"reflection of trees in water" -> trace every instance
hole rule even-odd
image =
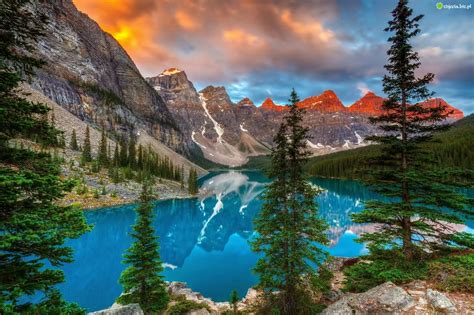
[[[246,239],[253,233],[252,222],[263,202],[259,197],[263,193],[266,179],[257,173],[227,172],[208,177],[202,181],[201,188],[205,193],[201,200],[194,200],[183,206],[183,201],[175,201],[174,206],[168,202],[160,203],[159,218],[156,226],[161,238],[162,256],[164,261],[177,266],[181,266],[196,244],[207,251],[218,250],[223,250],[231,235],[235,233]],[[329,236],[332,244],[336,244],[345,231],[349,229],[358,234],[369,227],[354,224],[350,219],[350,214],[360,212],[363,208],[362,199],[367,198],[373,198],[377,196],[362,185],[353,181],[325,180],[316,180],[316,184],[327,190],[318,196],[319,210],[320,215],[330,224]]]

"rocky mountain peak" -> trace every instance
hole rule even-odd
[[[252,100],[251,100],[247,97],[244,98],[240,101],[239,101],[237,105],[240,107],[245,106],[249,107],[253,107],[255,106]]]
[[[445,108],[445,114],[449,113],[449,118],[456,119],[460,119],[464,117],[464,113],[460,110],[447,103],[444,99],[440,98],[431,98],[421,103],[426,107],[430,108],[434,108],[440,106],[444,106]]]
[[[359,113],[369,115],[377,115],[381,113],[381,108],[385,99],[381,97],[372,92],[367,92],[364,96],[357,101],[348,108],[350,112]]]
[[[171,68],[169,68],[165,70],[160,74],[158,75],[161,76],[172,75],[177,74],[183,72],[185,72],[177,68],[173,67]]]
[[[266,98],[260,107],[260,108],[265,110],[282,111],[287,109],[287,107],[286,106],[278,105],[275,104],[272,99],[268,97],[269,98]]]
[[[323,112],[341,112],[346,111],[346,109],[333,90],[326,90],[321,94],[316,96],[312,96],[305,99],[298,103],[298,107],[310,110],[315,110]]]
[[[217,86],[217,87],[210,85],[212,86],[208,86],[200,91],[200,92],[204,97],[205,99],[223,102],[228,104],[232,104],[232,103],[228,94],[224,86]]]

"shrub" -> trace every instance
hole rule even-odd
[[[391,251],[387,250],[377,254],[365,258],[371,261],[367,262],[362,261],[345,269],[344,273],[346,277],[344,284],[344,290],[351,292],[362,292],[388,281],[398,284],[406,283],[418,279],[425,279],[427,272],[427,265],[425,261],[421,259],[414,261],[408,261],[403,258],[398,251]]]
[[[435,260],[429,263],[428,272],[429,279],[434,282],[434,285],[437,289],[445,291],[457,291],[470,293],[474,293],[474,253],[470,253],[465,255],[450,256]]]
[[[208,305],[204,303],[198,303],[194,301],[186,300],[180,300],[174,305],[169,308],[166,312],[167,315],[180,315],[185,314],[193,310],[201,309],[204,308],[208,310],[209,312],[211,311]]]

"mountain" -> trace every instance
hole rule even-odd
[[[346,109],[333,90],[325,90],[322,94],[315,96],[308,97],[297,104],[299,107],[308,110],[315,110],[323,112],[345,112]]]
[[[92,127],[98,129],[105,128],[113,139],[134,135],[139,143],[146,145],[150,144],[159,153],[175,159],[181,154],[188,155],[193,148],[187,143],[165,101],[147,82],[141,75],[137,67],[127,53],[111,35],[103,31],[97,23],[84,14],[78,11],[71,0],[46,0],[39,5],[29,7],[33,14],[46,16],[48,21],[45,25],[44,36],[40,38],[35,55],[47,63],[37,71],[31,83],[33,88]],[[184,158],[180,157],[187,168],[195,165]]]
[[[381,108],[385,99],[376,95],[372,92],[367,92],[364,96],[349,107],[347,108],[350,112],[362,114],[367,115],[378,115],[382,112]]]
[[[149,145],[159,153],[182,162],[187,167],[195,166],[190,160],[206,165],[219,165],[237,166],[245,164],[250,157],[268,154],[273,143],[273,138],[288,108],[274,103],[269,97],[258,107],[247,97],[235,104],[223,86],[209,86],[198,92],[185,72],[177,68],[168,68],[156,76],[145,79],[127,53],[111,35],[103,31],[96,22],[77,10],[71,0],[48,0],[30,9],[38,14],[44,14],[49,19],[45,35],[38,44],[37,56],[47,62],[31,83],[32,87],[95,129],[105,128],[112,140],[133,135],[141,145]],[[368,121],[368,116],[378,112],[383,99],[373,94],[368,94],[347,109],[333,91],[327,90],[321,94],[309,97],[299,102],[298,106],[307,110],[303,123],[309,130],[308,148],[315,156],[367,145],[363,138],[378,131]],[[462,112],[453,108],[452,118],[462,118]],[[439,98],[427,102],[427,107],[443,101]]]
[[[471,134],[474,134],[474,113],[453,123],[449,129],[435,134],[435,142],[422,144],[422,148],[430,154],[428,161],[435,167],[437,163],[441,163],[445,167],[451,167],[465,169],[474,170],[474,139]],[[311,158],[306,166],[307,170],[313,175],[321,177],[340,178],[355,178],[359,179],[365,175],[364,170],[370,167],[366,162],[380,154],[383,147],[376,145],[372,145],[358,148],[349,152],[348,151],[335,153]]]
[[[206,159],[215,163],[232,166],[242,165],[247,162],[249,156],[266,154],[270,152],[267,145],[261,143],[252,136],[251,130],[247,129],[259,118],[253,114],[258,110],[249,99],[244,99],[238,104],[233,103],[224,87],[209,86],[198,92],[188,79],[186,73],[175,68],[171,68],[154,77],[147,78],[148,82],[167,103],[173,118],[177,123],[184,136],[184,141],[191,142],[194,147]],[[245,120],[252,117],[248,128]]]
[[[266,98],[262,104],[261,103],[260,109],[263,110],[264,110],[283,111],[289,109],[285,106],[281,105],[276,105],[271,98]]]
[[[367,92],[364,96],[349,107],[348,106],[348,110],[353,113],[357,113],[366,115],[373,116],[379,115],[383,113],[382,108],[383,103],[385,99],[381,97],[376,95],[372,92]],[[463,112],[447,103],[446,101],[441,98],[432,98],[420,103],[426,107],[432,108],[440,106],[445,106],[446,108],[445,112],[449,114],[448,118],[456,120],[463,118],[464,116]]]

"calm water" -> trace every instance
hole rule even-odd
[[[247,240],[253,236],[252,220],[259,210],[262,202],[259,198],[268,180],[259,172],[228,172],[210,174],[201,180],[201,187],[209,193],[202,199],[158,201],[155,206],[156,215],[154,226],[160,238],[161,257],[166,266],[164,273],[166,280],[187,282],[189,287],[216,301],[226,301],[232,289],[238,290],[240,296],[244,296],[249,287],[256,283],[256,277],[250,272],[259,256],[250,251]],[[59,286],[67,300],[76,302],[89,311],[99,310],[110,306],[122,291],[118,281],[120,274],[125,267],[121,262],[123,253],[132,243],[128,235],[135,220],[134,206],[124,206],[100,209],[86,212],[87,221],[95,226],[93,230],[80,238],[69,242],[74,249],[75,262],[64,266],[66,282]],[[355,257],[366,252],[365,246],[354,241],[361,232],[369,231],[372,227],[354,224],[350,219],[350,214],[360,212],[363,208],[363,200],[378,198],[375,194],[357,182],[345,180],[330,180],[318,179],[312,181],[326,190],[317,197],[320,215],[331,225],[329,233],[331,244],[328,249],[329,253],[336,256]]]

